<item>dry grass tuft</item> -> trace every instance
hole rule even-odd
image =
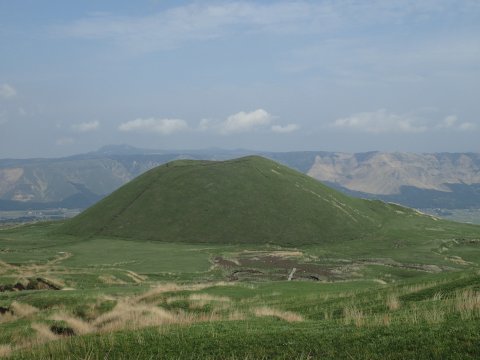
[[[292,312],[284,311],[268,307],[261,307],[253,310],[254,314],[259,317],[268,316],[272,316],[284,320],[288,322],[300,322],[304,320],[302,316],[298,314]]]
[[[108,333],[119,330],[134,330],[146,327],[155,326],[161,327],[168,324],[188,325],[197,322],[206,322],[224,320],[241,320],[246,318],[248,313],[241,312],[232,307],[230,298],[222,296],[215,296],[207,294],[193,294],[174,297],[166,299],[167,303],[179,300],[188,301],[196,306],[207,304],[213,305],[209,312],[190,312],[181,310],[169,311],[157,306],[165,300],[165,293],[181,291],[195,291],[204,289],[209,287],[226,285],[228,283],[211,283],[188,285],[166,284],[157,287],[141,295],[119,299],[102,296],[97,299],[97,303],[103,300],[117,301],[113,309],[100,315],[93,310],[87,321],[63,310],[55,313],[48,319],[62,322],[72,330],[74,335],[79,335],[101,333]],[[4,314],[0,319],[4,321],[31,316],[32,321],[31,328],[35,331],[35,335],[30,338],[23,337],[15,342],[15,349],[27,348],[62,338],[63,336],[55,333],[50,326],[37,320],[35,316],[39,309],[24,303],[15,302],[10,305],[11,313]],[[264,316],[269,315],[278,317],[288,321],[302,321],[301,317],[296,314],[271,309],[267,311],[263,310]]]
[[[384,314],[381,319],[381,321],[382,325],[387,326],[389,326],[391,324],[391,320],[390,315],[386,314]]]
[[[480,292],[476,292],[472,290],[467,290],[457,294],[454,300],[454,304],[455,308],[460,314],[462,319],[470,319],[474,317],[480,317]]]
[[[52,320],[65,322],[74,332],[77,335],[82,335],[93,332],[95,330],[91,324],[71,315],[62,312],[55,314],[51,317]]]
[[[10,305],[10,309],[16,317],[28,317],[38,312],[38,309],[28,304],[20,303],[16,301],[15,301]]]
[[[37,334],[37,342],[42,343],[42,342],[55,340],[59,338],[59,336],[55,335],[50,329],[48,325],[41,323],[31,323],[31,328],[35,330]]]
[[[386,304],[389,310],[391,311],[395,311],[399,309],[401,305],[400,301],[397,295],[393,294],[389,294],[386,300]]]
[[[237,310],[234,311],[228,314],[228,320],[231,321],[245,320],[246,318],[246,314]]]
[[[5,314],[1,314],[0,317],[0,324],[3,323],[7,323],[13,321],[17,319],[17,316],[16,316],[10,312],[6,312]]]
[[[126,282],[114,276],[109,274],[105,274],[98,277],[99,280],[101,281],[105,284],[112,285],[118,284],[120,285],[127,284]]]
[[[424,310],[423,313],[424,320],[428,323],[439,323],[444,321],[445,317],[445,311],[439,308],[439,307],[435,307],[429,310]]]
[[[228,297],[224,296],[217,296],[206,294],[193,294],[189,296],[189,300],[192,301],[198,301],[217,302],[229,302],[232,300]]]
[[[356,325],[355,326],[359,327],[363,326],[365,321],[365,317],[361,309],[359,309],[354,306],[347,306],[349,307],[345,307],[343,312],[344,314],[344,323],[348,325],[352,323]]]
[[[11,355],[12,349],[11,345],[7,344],[0,344],[0,358],[3,357],[7,357]]]
[[[208,304],[214,304],[216,308],[227,309],[231,299],[227,297],[208,295],[210,294],[191,294],[188,299],[190,302],[190,308],[202,308]]]
[[[65,282],[59,279],[50,277],[42,276],[43,279],[50,284],[60,289],[61,289],[66,286]]]
[[[415,305],[404,315],[403,320],[404,322],[412,324],[416,324],[419,323],[420,319],[420,313],[416,306]]]
[[[210,287],[232,285],[225,282],[218,282],[216,283],[193,284],[191,285],[180,285],[173,283],[167,283],[157,286],[151,290],[143,294],[136,297],[135,302],[149,301],[153,300],[160,295],[171,292],[184,291],[199,291]]]
[[[171,313],[154,305],[133,303],[127,300],[119,302],[111,311],[101,315],[92,322],[98,332],[106,332],[124,329],[136,329],[150,326],[167,324],[176,322],[181,319],[177,318]]]
[[[140,275],[132,271],[126,271],[126,275],[130,278],[136,283],[141,283],[145,281],[149,277],[141,275]]]

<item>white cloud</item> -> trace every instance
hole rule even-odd
[[[213,127],[214,126],[214,122],[213,120],[204,118],[205,119],[201,119],[199,124],[198,129],[200,131],[206,131]]]
[[[455,126],[458,121],[458,117],[455,115],[450,115],[446,117],[445,118],[438,126],[440,128],[451,128]]]
[[[465,122],[461,124],[460,124],[458,128],[458,129],[462,131],[466,131],[475,130],[477,127],[477,125],[473,123],[469,122]]]
[[[154,132],[159,133],[163,135],[168,135],[177,132],[184,131],[189,129],[188,124],[184,120],[178,119],[165,119],[147,118],[145,119],[139,118],[121,124],[118,129],[121,131],[126,132],[136,131],[137,132]]]
[[[445,117],[443,121],[436,126],[440,129],[447,129],[464,131],[468,131],[473,130],[476,128],[476,124],[469,122],[465,122],[459,123],[458,121],[458,117],[455,115],[450,115],[446,117]]]
[[[373,112],[364,112],[355,114],[345,118],[340,118],[334,121],[331,125],[332,127],[370,133],[387,133],[391,132],[398,133],[418,133],[425,132],[428,128],[421,119],[408,115],[401,115],[387,112],[384,108]]]
[[[396,114],[387,112],[384,108],[373,112],[365,112],[354,114],[348,117],[338,119],[329,125],[334,128],[349,129],[349,130],[370,133],[421,133],[427,131],[443,131],[447,130],[464,131],[468,131],[476,129],[476,124],[469,122],[459,122],[457,115],[449,115],[439,122],[423,116],[408,114]]]
[[[62,137],[56,140],[56,145],[60,146],[64,146],[73,144],[76,141],[73,138],[69,137]]]
[[[272,116],[266,111],[262,109],[258,109],[251,112],[245,112],[243,111],[232,115],[228,117],[225,121],[221,123],[219,127],[220,133],[225,134],[248,132],[262,126],[269,125],[272,121]]]
[[[236,32],[299,32],[312,31],[313,25],[319,25],[319,19],[322,19],[322,28],[330,25],[331,6],[327,5],[314,5],[303,2],[288,1],[279,3],[269,4],[242,2],[233,2],[213,4],[201,3],[190,4],[171,8],[160,12],[143,16],[117,16],[105,13],[91,15],[54,29],[55,32],[65,36],[78,38],[108,40],[135,51],[145,52],[168,49],[175,47],[186,41],[203,41],[218,38]]]
[[[17,94],[17,92],[15,88],[14,88],[10,85],[6,83],[0,85],[0,98],[7,99],[9,99],[15,97]]]
[[[77,132],[83,133],[86,132],[90,132],[95,131],[99,128],[100,124],[98,121],[93,121],[91,122],[85,122],[77,124],[72,125],[72,129]]]
[[[172,7],[162,11],[141,16],[119,16],[107,13],[95,13],[64,25],[55,27],[54,32],[69,37],[110,41],[135,51],[152,51],[168,49],[189,41],[203,41],[223,37],[233,33],[274,33],[278,34],[291,33],[326,33],[340,29],[351,29],[356,26],[391,25],[409,21],[418,22],[427,21],[448,12],[452,16],[459,16],[467,11],[471,14],[479,13],[479,9],[469,5],[470,1],[458,2],[447,0],[393,0],[389,1],[376,0],[372,1],[288,1],[268,2],[241,1],[217,2],[200,2]]]
[[[272,131],[278,133],[289,133],[295,131],[299,129],[299,125],[297,124],[289,124],[284,126],[278,125],[273,125],[271,128]]]

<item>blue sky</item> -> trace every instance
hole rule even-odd
[[[184,149],[216,147],[280,151],[301,150],[324,150],[354,152],[374,150],[424,152],[480,151],[480,0],[367,1],[134,1],[0,1],[0,157],[60,156],[89,151],[107,144],[128,144],[141,147],[164,149]]]

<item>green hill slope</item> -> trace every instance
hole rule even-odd
[[[180,160],[158,167],[138,177],[61,227],[60,232],[80,236],[109,236],[173,242],[234,243],[293,245],[316,244],[368,238],[377,240],[428,237],[430,233],[423,230],[442,225],[442,235],[448,235],[449,226],[458,235],[459,231],[476,232],[475,227],[434,220],[415,211],[391,204],[348,197],[301,173],[262,157],[252,156],[223,162]],[[438,236],[437,230],[432,236]]]

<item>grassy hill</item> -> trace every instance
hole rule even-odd
[[[293,245],[317,244],[365,239],[388,240],[412,239],[443,235],[450,237],[450,229],[457,235],[462,231],[478,233],[478,229],[472,226],[455,224],[437,220],[406,208],[391,204],[348,197],[295,170],[258,156],[251,156],[238,159],[219,162],[183,160],[171,162],[151,170],[135,179],[61,227],[60,232],[84,237],[105,236],[174,242],[203,243],[229,243]]]

